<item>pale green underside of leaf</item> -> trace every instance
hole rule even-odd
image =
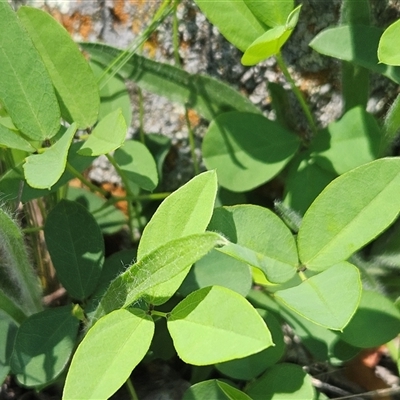
[[[398,45],[398,40],[400,33],[400,19],[390,25],[384,32],[381,37],[379,42],[378,53],[378,57],[379,61],[389,65],[400,66],[400,53]]]
[[[100,103],[98,87],[93,74],[87,62],[68,33],[52,16],[41,10],[29,7],[19,7],[18,16],[31,37],[47,69],[60,100],[63,117],[71,123],[75,122],[80,129],[85,129],[91,126],[96,122]]]
[[[379,64],[377,53],[379,40],[382,34],[382,29],[373,26],[355,25],[344,25],[338,27],[326,29],[320,33],[310,42],[310,46],[319,53],[350,62],[386,76],[395,82],[400,84],[400,69],[395,67]]]
[[[0,99],[16,127],[32,140],[42,140],[53,137],[57,133],[59,128],[60,112],[53,86],[47,71],[28,34],[23,28],[7,1],[0,1],[0,71]]]
[[[159,295],[164,303],[166,297],[171,297],[180,285],[186,274],[182,276],[177,288],[173,278],[185,271],[187,272],[191,265],[210,251],[214,247],[223,242],[222,237],[214,233],[207,232],[188,236],[168,242],[145,256],[112,281],[96,310],[93,317],[93,323],[102,316],[118,308],[125,308],[147,294],[150,290],[156,305],[157,303],[157,298]]]
[[[393,222],[399,213],[400,205],[400,160],[396,158],[384,158],[369,163],[348,172],[331,182],[316,199],[307,211],[301,224],[298,236],[299,260],[311,270],[321,271],[338,262],[345,260],[355,252],[376,237]]]
[[[305,318],[317,324],[333,330],[342,330],[348,323],[355,312],[360,301],[362,288],[361,283],[360,274],[357,268],[353,265],[345,261],[330,268],[319,274],[307,279],[298,286],[275,292],[275,299],[282,301],[285,305]]]
[[[126,136],[127,128],[125,120],[121,110],[119,109],[110,113],[102,119],[98,123],[91,133],[88,139],[84,143],[78,153],[78,154],[90,156],[97,156],[109,153],[115,150],[123,144]]]
[[[91,400],[109,399],[128,378],[135,366],[142,360],[149,348],[154,332],[154,323],[151,317],[141,310],[136,309],[131,311],[125,310],[117,310],[107,315],[97,322],[95,326],[90,329],[76,350],[70,366],[66,380],[62,400],[68,400],[84,399]]]
[[[209,121],[221,113],[233,110],[256,113],[260,113],[259,109],[237,91],[226,84],[208,76],[196,74],[192,75],[181,69],[167,64],[163,64],[134,54],[129,61],[117,72],[124,78],[136,82],[138,86],[145,90],[167,98],[172,101],[185,105],[195,110]],[[107,67],[112,61],[120,55],[122,51],[107,45],[88,43],[81,43],[82,48],[90,53],[92,61]]]
[[[32,155],[26,158],[26,162],[23,166],[25,178],[28,184],[32,187],[38,189],[50,189],[59,180],[65,169],[69,148],[71,144],[77,128],[76,124],[74,122],[58,141],[42,153]]]
[[[240,358],[256,353],[272,345],[272,339],[266,324],[258,313],[244,297],[226,288],[218,286],[212,286],[194,292],[182,301],[173,309],[167,322],[168,328],[179,356],[187,363],[195,365],[207,365],[227,361],[231,359]]]
[[[280,25],[284,25],[286,22],[288,17],[294,6],[294,0],[265,1],[249,0],[245,0],[246,5],[258,20],[262,21],[266,25],[270,27],[274,27]]]
[[[297,137],[277,123],[257,114],[237,112],[229,112],[220,115],[212,121],[204,138],[202,148],[205,163],[208,169],[216,169],[220,185],[232,191],[241,192],[253,189],[274,177],[294,155],[300,145]]]
[[[217,189],[217,179],[215,171],[208,171],[197,176],[181,187],[166,198],[158,208],[145,228],[140,241],[138,249],[138,260],[158,247],[172,240],[178,239],[185,236],[204,232],[212,216]]]

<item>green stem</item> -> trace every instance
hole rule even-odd
[[[309,108],[302,94],[299,89],[296,85],[288,70],[284,61],[281,53],[280,52],[276,54],[276,59],[279,67],[290,85],[292,90],[296,97],[304,113],[312,131],[315,137],[317,133],[317,127],[313,117]]]
[[[167,318],[168,313],[163,312],[154,310],[152,310],[151,313],[152,316],[157,316],[165,318]]]
[[[176,0],[174,3],[173,10],[174,14],[173,15],[173,41],[174,57],[175,63],[177,66],[181,66],[181,61],[179,51],[179,29],[178,31],[179,25],[179,21],[177,15],[177,8],[179,4],[179,0]]]
[[[139,400],[138,396],[137,395],[133,385],[129,377],[126,382],[126,386],[128,391],[130,395],[132,400]]]
[[[69,163],[67,161],[66,168],[68,170],[78,179],[91,190],[95,192],[98,192],[107,198],[110,196],[110,193],[102,188],[95,185],[88,180],[77,170]]]
[[[22,232],[25,234],[36,233],[41,231],[44,230],[44,226],[33,226],[35,227],[31,227],[22,229]]]
[[[195,143],[194,132],[191,126],[189,115],[187,106],[186,108],[185,106],[185,116],[186,122],[188,129],[188,134],[189,142],[191,153],[193,164],[194,172],[195,176],[199,174],[199,167],[197,157],[195,151]]]
[[[303,282],[307,280],[308,279],[307,277],[303,271],[299,271],[298,273],[300,278]]]

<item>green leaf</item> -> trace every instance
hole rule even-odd
[[[179,289],[179,293],[185,297],[195,290],[212,285],[217,285],[226,287],[240,294],[245,297],[248,293],[252,285],[252,276],[250,268],[244,263],[216,250],[212,251],[199,260],[190,271],[182,285]]]
[[[60,112],[52,83],[44,65],[30,38],[7,1],[0,1],[0,13],[2,17],[0,21],[0,68],[2,72],[0,78],[0,99],[16,127],[20,130],[29,138],[35,140],[42,140],[52,138],[58,131],[60,122]]]
[[[229,112],[221,115],[212,121],[204,138],[202,148],[205,163],[208,169],[217,169],[219,183],[228,189],[237,192],[250,190],[266,182],[278,174],[289,160],[293,157],[299,146],[299,138],[276,123],[258,114],[235,112]]]
[[[190,235],[204,232],[212,216],[217,189],[217,181],[215,171],[209,171],[196,176],[165,199],[155,212],[144,230],[139,244],[138,255],[139,260],[145,255],[162,245],[172,240],[184,237]]]
[[[400,34],[400,20],[398,20],[391,24],[383,33],[379,41],[378,52],[378,56],[379,62],[384,63],[388,65],[400,65],[400,52],[398,48],[398,38]]]
[[[53,145],[40,154],[30,155],[23,166],[25,178],[28,184],[32,187],[38,189],[50,189],[61,177],[65,169],[69,149],[77,128],[76,124],[74,122],[58,141]]]
[[[245,4],[259,21],[270,27],[274,27],[280,25],[284,25],[286,22],[289,15],[293,9],[294,5],[294,1],[292,0],[268,1],[250,0],[245,0]]]
[[[41,300],[41,292],[38,279],[29,260],[22,233],[17,224],[1,207],[0,210],[0,300],[1,308],[5,311],[17,322],[21,322],[24,318],[24,316],[34,314],[42,309]]]
[[[333,330],[342,330],[348,323],[355,312],[360,301],[361,295],[361,283],[359,270],[353,265],[347,262],[343,262],[333,266],[321,273],[305,280],[298,286],[283,290],[277,291],[274,296],[277,300],[282,301],[285,305],[305,318],[317,324]]]
[[[272,313],[265,310],[258,310],[258,311],[266,323],[271,333],[274,345],[260,352],[241,359],[237,359],[216,365],[216,369],[225,375],[234,379],[249,380],[255,379],[258,376],[268,368],[280,360],[284,354],[285,350],[285,344],[281,325],[273,315]]]
[[[127,130],[126,122],[121,110],[119,109],[112,112],[99,121],[99,122],[91,133],[89,137],[84,143],[79,151],[79,154],[89,156],[97,156],[109,153],[120,147],[124,142]]]
[[[175,282],[174,277],[189,269],[191,265],[205,255],[214,247],[222,242],[222,237],[214,233],[209,232],[207,233],[197,234],[188,236],[168,242],[155,250],[147,254],[111,282],[99,305],[94,314],[93,319],[94,322],[102,316],[118,308],[125,308],[139,299],[150,293],[152,303],[157,305],[165,302],[173,295],[180,285],[185,276],[185,273],[179,282]]]
[[[195,365],[207,365],[247,356],[265,349],[273,344],[269,330],[261,317],[245,298],[235,292],[221,286],[213,286],[198,290],[180,302],[171,312],[167,324],[170,333],[179,356],[184,362]]]
[[[11,359],[11,364],[12,372],[16,375],[19,382],[26,386],[41,386],[55,379],[63,371],[67,364],[74,348],[79,326],[79,320],[73,316],[71,304],[66,306],[49,309],[33,315],[23,322],[18,331],[15,340],[14,348]]]
[[[303,215],[315,199],[321,192],[337,175],[337,174],[322,168],[316,163],[315,159],[310,157],[308,152],[307,154],[300,154],[293,159],[287,172],[285,189],[284,204]],[[319,132],[312,143],[320,140],[323,133]]]
[[[47,246],[58,277],[71,296],[77,299],[82,300],[89,296],[94,290],[97,284],[101,271],[104,260],[104,244],[100,229],[92,215],[82,206],[78,203],[66,200],[62,200],[52,209],[47,218],[44,231]]]
[[[98,119],[100,120],[113,111],[119,110],[120,108],[125,119],[126,125],[129,127],[132,121],[132,114],[130,98],[127,88],[123,80],[117,76],[113,76],[110,80],[108,73],[104,78],[107,83],[100,89],[100,105]],[[96,79],[100,79],[104,72],[104,69],[95,63],[90,63],[90,66],[94,74]]]
[[[371,348],[379,346],[388,342],[397,336],[400,331],[400,312],[390,300],[378,293],[367,291],[363,291],[359,306],[354,316],[344,330],[341,336],[342,339],[351,345],[364,348]]]
[[[302,263],[312,270],[320,271],[338,262],[345,260],[356,251],[369,242],[385,229],[394,221],[398,214],[400,206],[400,160],[396,158],[384,158],[369,163],[343,174],[328,185],[312,204],[304,216],[298,235],[299,256]]]
[[[308,399],[312,400],[316,398],[315,390],[312,384],[311,377],[305,372],[301,366],[286,363],[282,363],[272,367],[260,378],[249,384],[246,391],[253,400],[303,400]]]
[[[144,189],[150,191],[154,190],[158,183],[158,176],[157,167],[154,159],[149,150],[141,142],[133,140],[127,140],[122,147],[116,150],[114,154],[114,158],[121,170],[129,180],[135,183]]]
[[[392,67],[378,63],[377,51],[379,40],[382,34],[382,29],[373,26],[359,25],[344,25],[338,27],[326,29],[318,34],[309,44],[313,49],[322,54],[326,55],[350,62],[386,76],[395,82],[400,84],[400,68]]]
[[[18,14],[19,18],[28,32],[46,67],[51,78],[61,105],[62,117],[71,123],[75,122],[78,128],[85,129],[91,126],[96,122],[100,103],[98,88],[93,74],[87,62],[67,31],[51,16],[46,12],[32,7],[19,7]]]
[[[80,399],[97,400],[110,398],[129,377],[132,371],[143,358],[148,350],[154,333],[154,323],[149,315],[138,309],[131,310],[117,310],[107,315],[97,322],[95,326],[90,329],[78,347],[72,360],[67,376],[62,399],[67,400]]]
[[[352,169],[371,161],[375,160],[379,156],[382,137],[381,129],[373,116],[365,111],[362,107],[355,107],[347,112],[338,122],[331,123],[326,130],[319,132],[312,144],[311,149],[314,158],[318,165],[330,172],[339,174],[340,175]]]
[[[145,143],[144,143],[153,156],[156,162],[158,174],[160,178],[163,176],[163,168],[164,162],[171,148],[171,139],[161,134],[154,133],[150,133],[145,135]]]
[[[85,207],[93,216],[102,233],[108,235],[116,233],[122,229],[127,223],[126,219],[127,219],[123,212],[118,209],[113,205],[108,203],[103,199],[97,195],[82,188],[68,187],[67,200],[75,201]]]
[[[154,61],[135,54],[122,68],[119,73],[122,78],[134,81],[141,88],[155,94],[166,97],[170,100],[192,108],[207,119],[212,120],[215,116],[224,112],[236,110],[245,112],[260,113],[259,109],[240,93],[228,85],[208,76],[196,74],[190,74],[180,68]],[[90,53],[92,61],[106,67],[116,58],[120,55],[122,51],[107,45],[90,43],[81,43],[82,48]]]
[[[252,205],[239,205],[216,209],[208,229],[222,233],[231,243],[217,250],[221,252],[261,270],[269,281],[275,283],[286,282],[295,275],[298,265],[297,248],[292,234],[283,221],[268,209]]]
[[[17,333],[18,328],[16,324],[10,319],[0,314],[0,382],[4,382],[6,378],[10,371],[10,360],[14,344],[15,337]]]
[[[18,133],[11,130],[0,124],[0,147],[4,147],[8,148],[17,149],[31,153],[35,151],[34,147],[26,140],[19,135]]]
[[[219,400],[251,400],[251,398],[241,391],[231,386],[226,383],[216,379],[213,380],[203,381],[192,386],[186,391],[183,397],[183,400],[202,400],[206,399]]]
[[[223,36],[236,47],[243,51],[258,37],[265,32],[265,27],[249,9],[245,0],[226,0],[215,2],[211,2],[207,0],[195,0],[195,2],[212,24],[216,26]]]
[[[15,167],[7,171],[0,179],[0,191],[6,195],[13,197],[19,192],[21,183],[24,179],[22,162]],[[64,185],[75,176],[70,171],[65,170],[56,184],[52,186],[51,190],[43,189],[35,189],[26,184],[22,186],[22,194],[21,201],[25,202],[39,197],[43,197],[55,191]],[[76,142],[71,145],[68,152],[67,163],[80,172],[81,172],[90,166],[94,158],[81,156],[77,154],[77,153],[83,142]]]
[[[242,64],[248,66],[255,65],[261,61],[279,53],[282,47],[289,38],[298,21],[301,5],[292,11],[288,17],[286,24],[276,26],[270,29],[255,40],[251,44],[244,53],[241,60]]]
[[[246,66],[251,66],[256,64],[278,53],[283,45],[287,41],[291,34],[291,30],[287,30],[284,26],[276,26],[266,32],[261,36],[254,41],[246,50],[241,59],[241,63]]]

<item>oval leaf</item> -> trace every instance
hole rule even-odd
[[[202,147],[205,163],[208,169],[217,169],[218,179],[220,184],[230,190],[238,192],[250,190],[273,178],[293,156],[299,147],[299,141],[297,137],[276,123],[260,115],[248,113],[231,112],[222,114],[212,121],[204,138]]]
[[[270,282],[277,283],[286,282],[295,275],[298,264],[297,250],[295,241],[293,236],[283,221],[268,209],[252,205],[241,205],[216,209],[208,229],[222,233],[231,243],[217,250],[262,271]]]
[[[59,131],[60,112],[56,96],[48,73],[41,59],[30,38],[7,1],[0,1],[0,71],[0,99],[16,127],[32,140],[44,140],[52,137]]]
[[[78,203],[66,200],[61,200],[48,215],[44,231],[47,246],[58,277],[71,296],[77,299],[82,300],[90,295],[94,290],[97,284],[101,271],[104,259],[104,245],[101,232],[93,216],[82,206]]]
[[[154,159],[147,147],[140,142],[132,140],[127,140],[122,148],[117,149],[114,154],[114,158],[119,167],[126,177],[128,179],[146,190],[150,191],[154,190],[158,183],[158,176],[157,167]],[[122,114],[121,117],[123,119]]]
[[[102,318],[95,326],[90,329],[76,350],[69,369],[62,398],[66,400],[82,399],[93,400],[107,399],[118,390],[121,385],[126,381],[137,364],[143,359],[149,348],[154,332],[154,323],[150,316],[141,310],[136,309],[132,310],[117,310]],[[96,361],[91,363],[88,369],[88,360]]]
[[[18,330],[18,326],[10,319],[4,316],[5,315],[0,315],[0,382],[4,382],[7,376],[10,372],[10,360],[14,345],[14,341]]]
[[[68,152],[77,128],[73,123],[57,142],[40,154],[30,155],[23,166],[25,178],[28,184],[32,187],[38,189],[50,189],[60,178],[64,172],[67,160]]]
[[[319,274],[307,279],[297,286],[276,292],[274,296],[288,307],[301,315],[305,318],[317,324],[333,330],[342,330],[348,323],[355,312],[360,301],[361,293],[361,283],[359,270],[353,265],[347,262],[343,262],[334,266]]]
[[[384,32],[381,37],[379,42],[378,51],[378,57],[379,61],[388,65],[400,65],[400,52],[398,48],[398,38],[400,34],[400,19],[390,25]]]
[[[203,381],[192,386],[186,391],[184,395],[183,400],[202,400],[206,399],[219,400],[252,400],[245,393],[231,386],[224,382],[215,379],[213,380]]]
[[[252,276],[250,268],[244,263],[214,249],[198,261],[190,271],[182,285],[179,289],[179,293],[184,296],[188,295],[192,292],[201,288],[213,285],[223,286],[235,291],[245,297],[250,291],[252,284]]]
[[[314,152],[313,157],[317,164],[328,171],[332,173],[342,174],[352,169],[372,161],[379,157],[382,138],[382,132],[375,118],[361,107],[355,107],[350,110],[337,122],[331,123],[326,130],[318,133],[311,147],[311,151]]]
[[[279,2],[273,1],[246,0],[245,0],[245,3],[250,10],[256,17],[259,20],[269,27],[274,27],[280,25],[284,25],[287,20],[287,18],[293,9],[294,5],[294,0],[280,0]]]
[[[26,7],[19,7],[18,16],[28,32],[44,63],[52,80],[61,104],[62,116],[70,123],[75,122],[80,129],[85,129],[91,126],[96,122],[100,103],[98,88],[93,74],[87,62],[66,30],[49,14],[36,8]]]
[[[103,315],[116,309],[126,307],[140,298],[149,293],[153,304],[161,304],[170,298],[178,288],[185,277],[191,265],[206,254],[214,247],[222,242],[222,237],[214,233],[206,233],[188,236],[168,242],[145,256],[112,281],[94,314],[93,320],[95,321]],[[186,271],[179,282],[176,282],[172,279],[183,272],[182,271]]]
[[[207,365],[247,356],[265,349],[273,344],[270,332],[262,318],[244,297],[226,288],[218,286],[212,286],[194,292],[178,304],[171,312],[167,324],[177,352],[181,359],[190,364],[197,365]]]
[[[41,386],[55,379],[63,370],[67,364],[74,348],[79,326],[79,320],[73,316],[71,304],[67,306],[49,309],[33,315],[24,321],[18,330],[11,359],[11,366],[13,373],[17,375],[18,382],[26,386]]]
[[[105,116],[96,126],[91,133],[88,139],[84,143],[78,153],[82,155],[91,156],[97,156],[109,153],[115,150],[123,144],[124,142],[127,130],[125,119],[120,108]]]
[[[217,189],[217,182],[215,170],[200,174],[181,187],[165,199],[153,215],[151,219],[144,229],[139,245],[138,252],[138,259],[140,259],[146,254],[171,240],[177,239],[185,236],[204,232],[212,216]]]
[[[282,363],[271,368],[260,378],[255,381],[250,383],[246,391],[253,400],[278,400],[282,399],[289,400],[296,400],[315,399],[315,390],[312,384],[311,377],[305,372],[301,366],[292,364]]]
[[[341,335],[341,339],[354,346],[365,348],[371,348],[379,346],[388,342],[398,336],[400,329],[400,312],[390,300],[378,293],[368,291],[364,291],[358,308],[355,314]]]
[[[393,222],[397,216],[400,208],[400,158],[385,158],[369,163],[343,174],[328,185],[312,204],[304,216],[298,235],[299,256],[302,263],[312,270],[319,271],[323,270],[335,263],[345,260],[356,251],[373,239]]]
[[[319,33],[309,44],[313,49],[322,54],[337,58],[341,60],[347,61],[381,74],[386,76],[395,82],[400,84],[400,68],[387,66],[378,62],[377,51],[379,40],[382,34],[382,29],[373,26],[359,25],[344,25],[327,29]],[[364,45],[368,42],[368,46]]]

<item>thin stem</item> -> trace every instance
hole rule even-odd
[[[141,140],[142,144],[145,144],[145,140],[144,121],[144,106],[143,93],[140,87],[137,87],[139,99],[139,128],[140,142]]]
[[[304,113],[312,131],[315,136],[317,133],[317,127],[313,117],[309,108],[302,94],[299,89],[296,85],[288,70],[284,61],[281,53],[280,52],[276,54],[276,59],[279,67],[290,85],[292,90],[296,97]]]
[[[102,188],[95,185],[88,180],[77,170],[69,163],[67,161],[66,167],[72,174],[91,190],[95,192],[98,192],[107,198],[110,196],[110,193]]]
[[[44,230],[44,226],[33,226],[35,227],[31,227],[22,229],[22,232],[25,234],[36,233],[40,231]]]
[[[157,316],[165,318],[167,317],[168,313],[163,312],[154,310],[152,310],[151,313],[152,316]]]
[[[185,116],[186,122],[188,129],[188,136],[192,159],[193,162],[194,174],[197,175],[199,174],[199,167],[197,157],[195,151],[195,143],[194,132],[191,126],[191,124],[189,116],[189,111],[187,107],[185,107]]]
[[[300,278],[303,282],[307,280],[308,279],[307,277],[303,271],[299,271],[298,273]]]
[[[138,396],[137,395],[133,385],[129,377],[126,382],[126,386],[128,391],[130,395],[132,400],[139,400]]]
[[[177,14],[177,8],[179,4],[179,0],[175,0],[173,8],[174,15],[173,13],[173,41],[174,57],[175,63],[177,66],[181,66],[181,61],[179,51],[179,29],[178,31],[179,25],[179,20]]]

